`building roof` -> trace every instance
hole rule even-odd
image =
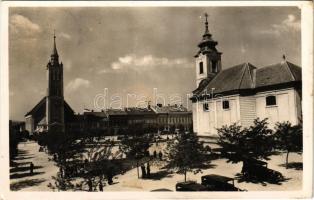
[[[97,112],[91,111],[89,112],[84,112],[83,115],[88,116],[92,116],[102,118],[108,117],[107,116],[106,112]]]
[[[109,115],[127,115],[127,113],[122,109],[109,109],[105,111],[107,112],[106,113]]]
[[[25,117],[29,115],[33,115],[35,113],[43,107],[44,111],[46,108],[46,96],[42,98],[30,111],[25,114]],[[73,110],[65,100],[64,101],[64,108],[65,110],[74,114],[74,111]]]
[[[249,63],[245,63],[228,68],[220,72],[212,79],[207,78],[201,81],[198,88],[193,91],[194,97],[204,94],[221,94],[229,92],[234,92],[236,93],[243,90],[250,91],[254,91],[255,89],[268,87],[271,86],[275,86],[286,83],[301,82],[302,78],[301,73],[301,67],[295,65],[289,62],[285,61],[276,64],[260,68],[256,68],[256,67]]]
[[[176,113],[180,112],[181,113],[185,112],[189,112],[187,108],[186,108],[181,105],[180,106],[174,105],[170,105],[166,106],[153,106],[152,109],[153,109],[155,113],[161,114]]]
[[[289,82],[297,81],[301,81],[301,68],[289,62],[283,62],[261,68],[257,69],[256,83],[256,87],[260,87],[274,85]]]
[[[126,108],[125,111],[126,111],[128,115],[141,115],[146,114],[144,115],[151,114],[155,114],[153,110],[148,108],[144,108],[132,107],[128,107],[130,108]]]

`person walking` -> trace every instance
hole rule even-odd
[[[146,178],[146,172],[144,164],[141,165],[142,174],[142,178]]]
[[[34,165],[31,161],[30,165],[29,169],[30,167],[30,174],[33,175]]]
[[[161,151],[159,153],[159,157],[160,161],[162,161],[162,157],[163,155]]]
[[[150,166],[149,162],[147,162],[146,173],[147,173],[147,177],[150,178]]]

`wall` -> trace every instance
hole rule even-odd
[[[241,125],[245,127],[248,127],[253,124],[253,122],[256,117],[256,97],[254,96],[240,96],[239,99],[240,109],[240,113]]]
[[[203,111],[203,102],[192,103],[193,115],[193,126],[194,132],[197,132],[199,136],[210,136],[218,134],[216,129],[225,125],[229,125],[236,123],[245,127],[252,125],[254,120],[258,117],[261,119],[268,118],[269,128],[273,128],[277,122],[289,121],[294,125],[298,123],[301,116],[301,97],[295,90],[291,88],[292,89],[278,90],[258,93],[252,96],[227,96],[223,98],[223,100],[229,100],[230,109],[224,110],[222,107],[222,99],[214,99],[208,102],[209,107],[209,111]],[[273,106],[266,106],[266,96],[270,95],[274,95],[276,98],[277,105]]]
[[[278,122],[288,121],[290,122],[294,125],[298,123],[297,112],[296,95],[297,95],[295,90],[293,89],[287,89],[283,90],[277,90],[265,92],[258,93],[254,96],[256,96],[256,117],[258,117],[262,119],[267,118],[269,123],[269,128],[274,128],[277,121]],[[276,99],[277,105],[273,106],[266,106],[266,96],[269,96],[267,95],[272,95],[276,96]]]
[[[209,102],[208,100],[209,110],[204,112],[203,106],[204,102],[193,103],[192,107],[193,109],[193,125],[194,131],[198,133],[199,136],[214,136],[218,133],[216,129],[221,127],[224,125],[230,125],[234,123],[240,123],[240,115],[239,96],[227,96],[222,99],[222,98],[211,99]],[[228,100],[230,108],[228,109],[222,109],[222,100]]]
[[[25,122],[25,128],[31,135],[34,131],[34,121],[32,115],[28,115],[27,117],[26,115]]]

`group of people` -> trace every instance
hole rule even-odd
[[[160,161],[162,161],[163,155],[161,151],[158,153],[158,157]],[[156,160],[157,157],[157,153],[156,150],[154,150],[153,155],[153,156]]]
[[[141,166],[142,174],[142,178],[150,178],[151,175],[150,170],[150,165],[148,161],[145,168],[145,164],[142,164]]]

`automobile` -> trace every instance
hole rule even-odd
[[[243,174],[245,178],[250,179],[262,180],[266,180],[270,182],[277,182],[284,179],[283,175],[281,173],[271,169],[267,168],[267,164],[266,162],[255,159],[248,159],[243,162],[242,174]]]
[[[198,183],[194,181],[187,181],[185,182],[180,182],[176,184],[176,191],[207,191],[207,188],[201,184]]]
[[[210,175],[205,175],[201,177],[201,184],[205,186],[207,189],[207,191],[242,191],[242,190],[234,186],[234,179],[229,177],[213,174],[208,174]]]

